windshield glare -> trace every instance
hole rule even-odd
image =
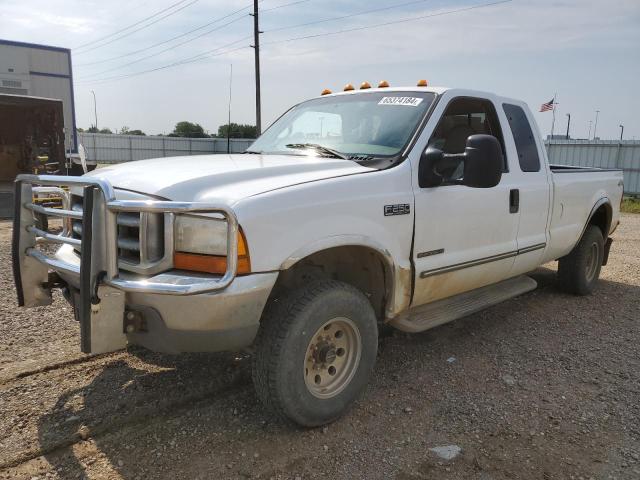
[[[292,149],[299,152],[300,144],[310,143],[324,146],[353,157],[388,157],[397,155],[404,149],[434,99],[434,93],[405,91],[407,92],[390,91],[350,94],[313,99],[295,106],[274,123],[263,135],[252,144],[248,151],[266,153],[292,153]]]

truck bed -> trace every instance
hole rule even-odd
[[[547,260],[557,259],[569,253],[582,234],[588,219],[591,215],[593,208],[605,198],[612,205],[618,205],[622,197],[623,171],[619,169],[604,169],[589,167],[579,167],[559,165],[550,165],[553,189],[553,202],[549,229],[550,243],[545,255]],[[619,219],[619,211],[614,207],[610,226],[615,227]],[[610,233],[606,231],[605,238]]]
[[[618,171],[622,172],[622,169],[606,169],[594,167],[587,167],[564,165],[554,165],[550,165],[550,170],[554,173],[575,173],[598,172],[603,172]]]

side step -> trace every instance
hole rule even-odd
[[[400,330],[413,333],[423,331],[474,313],[535,289],[538,283],[530,277],[522,275],[511,279],[506,280],[424,305],[416,307],[390,321],[389,324]]]

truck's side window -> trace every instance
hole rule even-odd
[[[523,172],[536,172],[540,171],[540,162],[537,148],[532,130],[529,122],[523,109],[517,105],[509,104],[503,104],[503,108],[506,116],[507,116],[518,154],[520,167]]]
[[[446,153],[452,154],[463,153],[466,146],[466,141],[469,136],[477,134],[487,134],[496,137],[501,144],[505,160],[504,171],[508,171],[503,137],[496,111],[493,103],[485,99],[466,97],[459,97],[452,100],[447,107],[429,142],[429,146],[435,147]],[[460,164],[458,167],[445,172],[439,172],[449,180],[461,180],[463,168]]]

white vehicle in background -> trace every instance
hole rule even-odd
[[[559,260],[559,284],[567,291],[582,295],[591,293],[606,262],[623,192],[621,171],[549,166],[545,149],[528,107],[520,101],[478,91],[427,87],[425,82],[413,87],[348,88],[300,103],[284,114],[244,154],[169,158],[140,161],[104,168],[76,178],[24,175],[17,180],[14,269],[20,306],[32,307],[51,303],[51,288],[62,288],[74,308],[81,327],[81,347],[84,352],[107,352],[133,344],[164,352],[237,350],[253,346],[253,378],[258,395],[276,414],[308,427],[335,421],[351,404],[366,384],[375,363],[379,325],[386,324],[408,332],[419,332],[534,289],[537,283],[525,274],[550,260]],[[49,210],[30,203],[34,190],[53,186],[69,187],[65,210]],[[42,231],[34,226],[34,213],[63,217],[63,232]],[[50,242],[63,244],[54,255],[38,246]]]

